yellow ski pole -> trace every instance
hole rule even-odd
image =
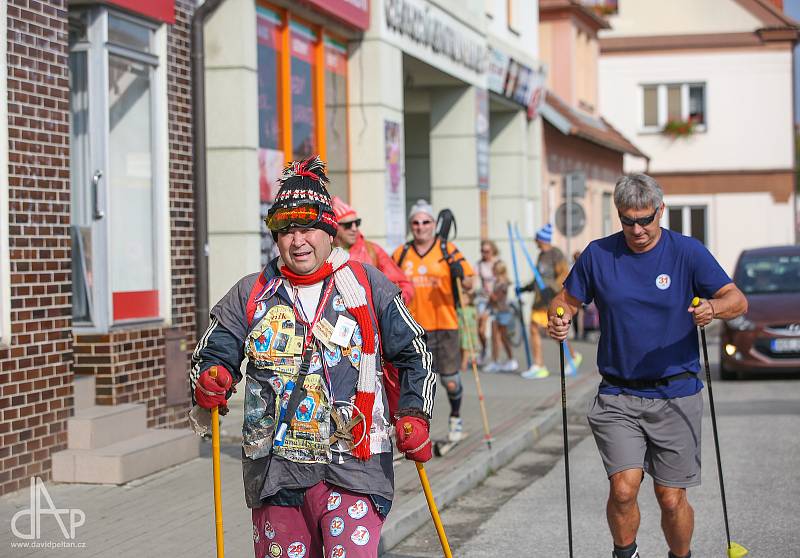
[[[212,452],[214,504],[215,510],[216,538],[217,558],[224,558],[224,546],[223,523],[220,472],[220,444],[219,421],[219,407],[215,406],[211,410],[212,434]],[[217,374],[217,367],[211,367],[210,374],[212,378],[216,378]]]
[[[416,467],[430,512],[444,553],[445,558],[453,558],[444,528],[439,515],[438,511],[423,464],[419,462],[415,462]],[[413,428],[410,424],[406,424],[405,429],[406,433],[410,433]]]
[[[712,428],[715,446],[719,481],[726,534],[728,546],[727,551],[728,558],[741,558],[747,554],[748,550],[740,544],[731,541],[724,484],[718,435],[712,388],[711,383],[711,376],[708,357],[707,344],[704,325],[700,329],[705,368],[709,400],[710,412],[712,423]],[[694,297],[692,301],[692,306],[695,307],[699,306],[701,301],[699,297]]]
[[[465,316],[464,323],[466,331],[468,347],[473,372],[476,384],[476,390],[478,395],[485,436],[485,441],[490,452],[492,448],[492,439],[485,402],[484,394],[481,385],[479,375],[477,368],[471,327]],[[459,306],[462,311],[462,316],[464,315],[463,308],[463,289],[461,279],[457,279],[457,285],[459,300]]]

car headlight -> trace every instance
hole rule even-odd
[[[755,329],[755,324],[743,315],[730,320],[726,321],[727,325],[732,329],[739,331],[746,331]]]

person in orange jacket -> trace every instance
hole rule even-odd
[[[398,266],[380,246],[366,239],[360,230],[361,220],[356,211],[339,197],[335,196],[332,199],[333,208],[338,224],[337,234],[334,242],[335,246],[343,248],[349,252],[350,259],[364,263],[368,263],[379,269],[387,278],[401,289],[403,300],[407,305],[414,296],[414,286]]]

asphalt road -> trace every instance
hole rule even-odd
[[[713,388],[719,428],[723,468],[732,539],[750,549],[750,557],[800,557],[800,379],[771,378],[736,382],[713,381]],[[453,550],[454,557],[517,556],[568,556],[562,430],[556,429],[494,476],[444,510],[442,516]],[[584,409],[574,409],[570,419],[570,471],[572,494],[574,557],[609,557],[612,546],[605,519],[607,481],[586,421]],[[706,414],[703,427],[703,485],[688,491],[696,516],[693,550],[694,557],[726,557],[726,541],[706,389]],[[645,480],[639,497],[642,519],[638,540],[641,557],[666,556],[667,548],[661,532],[658,508],[649,477]],[[386,558],[417,558],[443,556],[433,528],[430,524],[390,551]],[[711,355],[717,354],[716,347],[710,347]],[[711,363],[716,375],[716,363]]]

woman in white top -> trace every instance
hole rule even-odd
[[[495,280],[493,269],[494,264],[498,258],[499,251],[496,244],[490,240],[483,240],[481,243],[481,258],[477,265],[477,272],[480,279],[480,287],[475,300],[478,313],[478,331],[481,348],[480,360],[483,361],[486,355],[487,344],[486,335],[486,328],[490,315],[488,304],[488,295],[493,292]]]

